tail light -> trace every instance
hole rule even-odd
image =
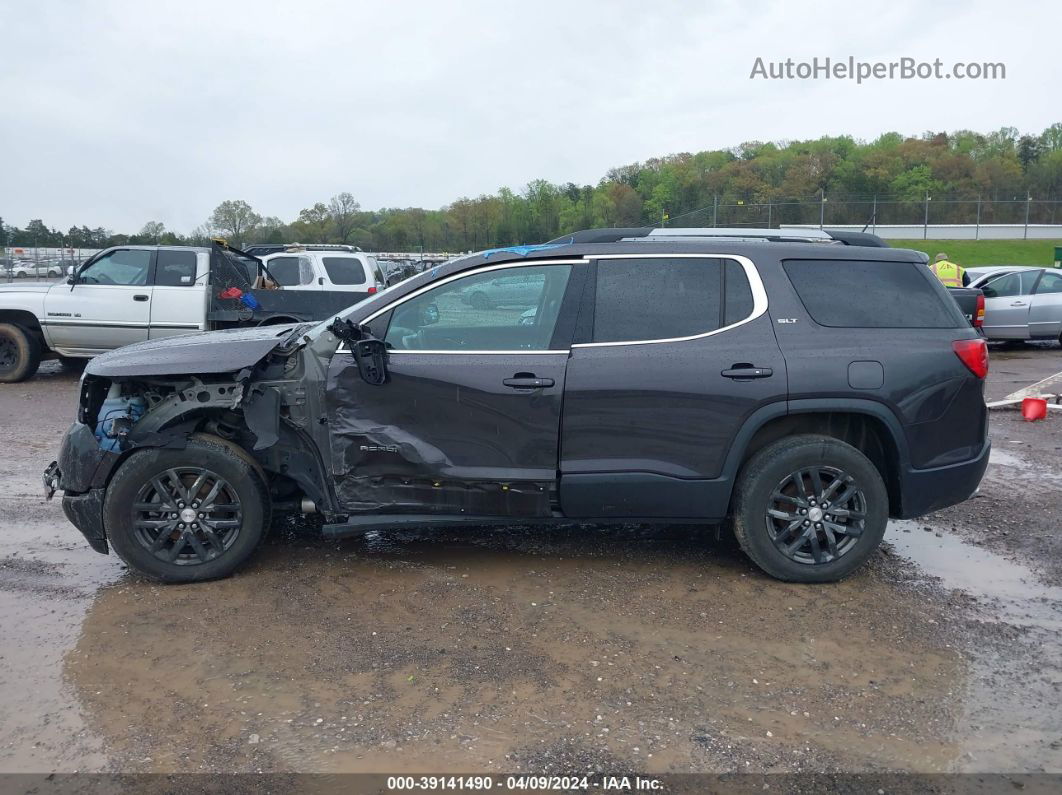
[[[974,328],[982,328],[985,315],[985,299],[983,294],[978,294],[976,300],[976,307],[972,324]]]
[[[367,293],[370,295],[377,293],[377,288],[374,286],[372,286],[368,288]]]
[[[989,361],[987,343],[982,339],[967,339],[954,341],[952,345],[954,352],[967,368],[978,378],[986,378],[989,368]]]

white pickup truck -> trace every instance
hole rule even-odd
[[[64,282],[0,284],[0,383],[22,381],[34,375],[43,359],[58,358],[65,366],[76,367],[97,354],[135,342],[198,331],[323,320],[386,286],[375,259],[363,253],[332,248],[295,247],[260,260],[218,240],[208,247],[154,246],[118,246],[101,251]]]

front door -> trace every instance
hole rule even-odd
[[[748,415],[767,402],[786,399],[786,368],[766,310],[767,299],[754,265],[745,258],[665,256],[605,257],[596,261],[596,290],[589,290],[568,368],[561,443],[560,508],[567,517],[719,518],[726,510],[727,490],[718,483],[729,446]]]
[[[45,300],[44,328],[52,348],[65,355],[92,355],[148,339],[152,289],[152,272],[155,251],[148,249],[117,249],[101,256],[78,273],[74,285],[59,284],[49,290]]]
[[[981,288],[985,298],[985,314],[983,329],[985,336],[990,339],[1029,339],[1029,317],[1032,289],[1040,271],[1033,269],[1022,269],[991,279]]]
[[[501,265],[451,277],[407,296],[367,322],[388,347],[388,382],[378,386],[363,381],[350,354],[341,350],[334,356],[329,369],[327,401],[332,450],[332,466],[339,502],[349,510],[504,516],[550,516],[557,475],[559,425],[567,362],[585,263],[557,262]],[[506,288],[505,279],[518,275],[533,287],[499,305],[473,305],[467,297],[480,292],[495,294]]]

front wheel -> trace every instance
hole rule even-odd
[[[148,449],[134,452],[120,467],[108,487],[104,503],[104,520],[107,536],[116,553],[132,569],[153,580],[169,583],[203,581],[227,576],[248,560],[265,534],[271,516],[267,487],[249,459],[226,445],[206,439],[192,439],[184,450]]]
[[[37,337],[20,326],[7,323],[0,323],[0,383],[16,383],[30,378],[37,372],[41,359],[41,346]]]
[[[733,520],[734,532],[743,550],[763,571],[781,580],[806,583],[839,581],[864,563],[882,541],[888,519],[888,495],[880,472],[862,452],[842,441],[829,437],[803,435],[783,439],[758,451],[744,466],[735,489]]]

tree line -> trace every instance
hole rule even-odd
[[[503,187],[494,194],[459,198],[441,209],[393,208],[365,211],[351,193],[344,192],[304,209],[290,222],[257,213],[245,200],[224,200],[201,226],[183,235],[153,220],[134,234],[76,225],[64,233],[35,218],[22,228],[0,225],[0,245],[96,248],[131,243],[200,244],[217,235],[235,244],[297,242],[344,243],[371,250],[467,251],[502,245],[542,242],[581,228],[652,225],[689,219],[694,226],[736,218],[746,224],[749,214],[735,215],[735,208],[757,207],[756,225],[818,222],[814,201],[829,202],[831,223],[864,223],[870,206],[935,201],[933,223],[973,222],[966,202],[978,201],[979,219],[984,223],[1014,220],[993,217],[992,202],[1019,203],[1032,196],[1039,202],[1062,202],[1062,123],[1055,123],[1036,136],[1008,127],[986,134],[966,130],[909,137],[890,131],[869,142],[842,135],[803,141],[747,142],[731,149],[676,154],[612,169],[596,185],[558,184],[535,179],[518,192]],[[982,201],[989,203],[987,217],[980,217]],[[731,213],[719,219],[720,205]],[[877,223],[899,222],[877,217]]]

